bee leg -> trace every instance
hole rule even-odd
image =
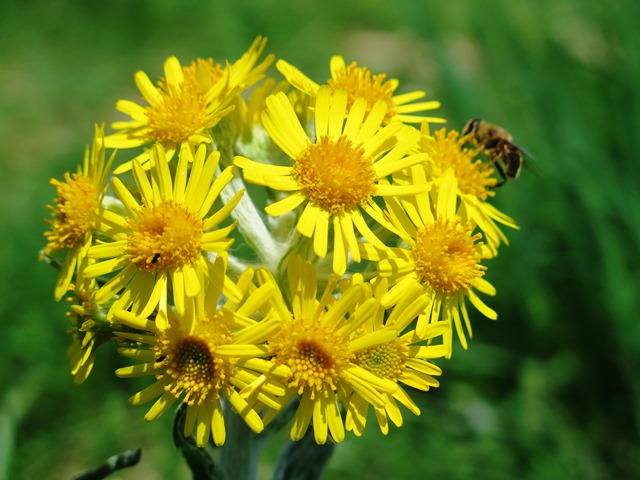
[[[501,178],[496,184],[491,187],[492,189],[496,189],[500,187],[506,183],[508,177],[506,173],[502,164],[498,161],[493,161],[493,165],[498,172]]]

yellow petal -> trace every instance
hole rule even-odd
[[[150,422],[158,418],[169,410],[177,400],[175,396],[169,392],[165,392],[154,404],[144,417],[146,421]]]
[[[454,218],[456,213],[457,187],[457,182],[453,168],[448,168],[441,177],[440,182],[440,187],[438,192],[437,209],[437,215],[439,219]]]
[[[358,242],[354,232],[353,225],[352,216],[350,215],[344,214],[339,217],[340,220],[341,230],[347,245],[348,252],[352,255],[354,261],[359,263],[361,260],[360,253],[358,247]],[[354,216],[360,215],[360,212],[355,212],[357,213],[351,214]]]
[[[173,188],[171,174],[168,167],[167,160],[163,147],[157,143],[153,146],[151,156],[159,187],[161,198],[166,199],[173,198]]]
[[[135,406],[143,404],[161,395],[165,392],[164,388],[171,380],[162,380],[158,381],[129,398],[129,403]]]
[[[320,86],[300,71],[300,70],[283,60],[278,60],[276,63],[276,67],[287,80],[287,81],[297,89],[311,96],[315,95],[319,87]]]
[[[336,395],[331,391],[328,398],[325,399],[325,409],[327,422],[332,438],[335,442],[340,442],[344,440],[345,436],[344,426],[339,407]]]
[[[120,291],[126,287],[129,283],[139,272],[136,267],[129,265],[122,270],[101,287],[95,295],[95,299],[96,303],[101,304],[110,299]]]
[[[410,92],[393,96],[392,99],[396,106],[402,105],[417,99],[424,97],[427,94],[423,91],[413,91]],[[433,103],[438,105],[432,108],[438,108],[440,102],[434,102],[424,102],[427,103]]]
[[[115,371],[116,375],[121,378],[132,378],[146,375],[150,375],[155,374],[156,370],[153,363],[146,363],[130,366],[120,368]],[[131,355],[126,355],[126,349],[119,349],[119,352],[128,357],[131,357]]]
[[[343,275],[345,272],[347,267],[348,253],[348,247],[344,236],[342,230],[338,216],[333,218],[334,243],[333,262],[333,272],[338,275]]]
[[[134,76],[134,80],[143,97],[150,105],[154,106],[160,104],[162,100],[162,97],[160,93],[144,72],[138,71]]]
[[[291,158],[295,159],[306,148],[309,143],[308,138],[298,119],[288,98],[282,91],[274,95],[268,96],[265,102],[266,106],[261,116],[263,125],[274,142]]]
[[[263,431],[264,427],[263,423],[260,417],[254,410],[250,408],[246,401],[239,395],[237,391],[231,389],[227,393],[229,402],[234,409],[245,421],[250,428],[256,433],[260,433]]]
[[[318,209],[313,239],[314,252],[320,257],[322,258],[326,257],[328,247],[329,227],[329,211]]]
[[[307,199],[304,195],[297,193],[288,196],[283,199],[273,203],[269,205],[265,208],[265,212],[269,215],[274,217],[282,215],[289,212],[293,210],[303,203]]]
[[[496,311],[487,306],[470,288],[467,292],[468,297],[471,302],[483,315],[492,320],[496,320],[498,316]]]
[[[173,86],[179,86],[184,80],[184,76],[182,68],[179,61],[175,56],[171,56],[165,61],[164,66],[164,73],[167,83]]]
[[[305,392],[302,397],[291,426],[290,435],[291,439],[295,441],[300,440],[304,437],[314,412],[314,408],[315,402],[311,401],[309,392]]]
[[[346,117],[347,101],[347,93],[343,90],[336,90],[331,97],[331,103],[329,113],[327,134],[332,137],[336,137],[342,134],[343,125]],[[331,88],[329,87],[320,87],[319,96],[321,90],[324,88]]]
[[[312,238],[314,230],[315,230],[318,218],[321,214],[321,210],[316,207],[308,202],[298,220],[296,227],[299,232],[304,236],[308,238]]]

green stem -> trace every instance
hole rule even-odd
[[[313,430],[309,429],[302,440],[296,442],[290,441],[286,446],[282,453],[277,467],[272,480],[316,480],[320,479],[333,453],[336,444],[332,443],[328,443],[323,445],[318,445],[315,440]]]
[[[257,476],[258,462],[263,442],[261,438],[250,429],[240,415],[233,412],[230,406],[225,412],[225,424],[227,431],[227,437],[225,443],[220,449],[220,467],[226,474],[229,479],[238,480],[255,480]]]
[[[256,207],[246,191],[236,207],[231,213],[231,217],[237,221],[237,228],[244,238],[249,246],[254,250],[263,264],[270,266],[274,260],[280,258],[281,245],[275,241],[271,233],[265,224]],[[245,188],[244,183],[240,177],[235,176],[220,195],[221,200],[226,204],[238,192]]]

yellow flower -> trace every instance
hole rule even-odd
[[[156,382],[132,396],[129,400],[133,405],[140,405],[157,398],[144,419],[151,422],[166,412],[179,400],[187,405],[184,435],[189,436],[195,431],[196,444],[201,447],[207,444],[211,437],[217,446],[224,444],[226,437],[222,399],[226,401],[254,432],[259,433],[265,428],[259,415],[237,391],[255,381],[260,375],[242,366],[242,361],[266,355],[265,339],[277,326],[277,321],[255,322],[249,319],[269,298],[275,289],[272,285],[266,285],[246,295],[246,289],[241,290],[241,301],[228,301],[219,309],[220,291],[218,282],[210,281],[206,295],[203,290],[188,304],[183,315],[173,315],[167,320],[168,328],[158,329],[159,323],[121,310],[115,313],[114,320],[123,323],[118,334],[121,341],[129,341],[131,346],[120,348],[119,352],[127,357],[146,362],[118,369],[115,373],[121,377],[155,376]],[[272,383],[264,385],[257,397],[259,404],[279,408],[272,394],[284,394],[283,387]],[[210,272],[212,278],[224,278],[226,266],[224,254],[217,259]],[[160,310],[157,315],[166,315],[168,311]],[[227,348],[222,356],[219,351]]]
[[[473,233],[473,224],[463,222],[456,212],[458,187],[454,172],[450,167],[440,179],[436,204],[432,206],[428,194],[417,196],[417,200],[401,202],[394,199],[387,200],[388,212],[394,225],[402,234],[402,239],[409,247],[392,248],[382,251],[370,245],[361,245],[363,257],[377,262],[379,276],[390,279],[391,289],[382,298],[383,307],[391,307],[407,296],[414,283],[420,285],[419,296],[426,296],[429,301],[425,311],[419,315],[416,329],[419,338],[424,338],[427,333],[429,324],[442,319],[454,327],[463,347],[468,348],[462,322],[471,338],[472,332],[465,301],[466,297],[484,315],[492,320],[497,318],[496,312],[483,303],[474,290],[490,295],[495,295],[495,288],[482,278],[486,269],[479,261],[492,255],[487,246],[480,241],[482,235]],[[450,331],[445,337],[445,345],[451,348],[452,336]]]
[[[57,195],[54,206],[47,207],[52,211],[53,220],[45,220],[52,228],[44,234],[48,242],[43,251],[46,256],[61,250],[67,250],[66,256],[60,271],[54,293],[55,299],[59,301],[68,290],[77,266],[82,261],[82,257],[92,240],[91,224],[93,215],[100,205],[106,182],[113,160],[113,155],[105,163],[104,131],[103,127],[96,126],[92,147],[86,150],[83,163],[76,173],[72,174],[66,173],[63,182],[52,178],[51,183],[56,187]]]
[[[393,382],[380,377],[355,363],[359,353],[386,343],[397,336],[397,328],[387,327],[354,338],[353,333],[376,311],[377,303],[371,296],[371,288],[367,285],[355,285],[343,293],[336,302],[331,295],[337,279],[334,275],[319,301],[317,297],[317,275],[314,265],[295,254],[288,262],[290,311],[281,294],[272,295],[273,315],[281,321],[279,330],[271,336],[268,343],[272,366],[247,362],[247,366],[264,373],[263,378],[248,390],[259,389],[263,380],[274,378],[285,385],[288,391],[283,398],[287,400],[299,395],[300,400],[290,432],[292,440],[301,440],[311,423],[317,444],[326,444],[330,433],[332,440],[338,442],[344,439],[345,431],[339,405],[346,391],[355,391],[365,400],[377,407],[384,407],[386,393],[393,393],[398,386]],[[267,270],[258,270],[258,276],[262,285],[276,282]]]
[[[441,369],[428,360],[443,357],[449,353],[449,347],[441,343],[435,344],[434,341],[450,330],[449,324],[441,321],[428,326],[423,339],[417,336],[413,322],[418,315],[423,312],[428,303],[428,299],[419,293],[421,287],[414,283],[389,313],[381,304],[377,312],[355,332],[353,336],[362,336],[390,326],[396,328],[401,334],[386,343],[360,351],[355,356],[354,363],[382,378],[398,383],[398,388],[392,393],[384,393],[386,400],[384,407],[374,407],[375,415],[382,433],[387,435],[389,419],[399,428],[404,423],[398,403],[403,405],[416,415],[420,415],[420,409],[411,398],[408,392],[400,384],[423,391],[439,386],[439,382],[433,377],[441,374]],[[366,424],[369,404],[356,390],[345,400],[346,417],[345,424],[347,431],[352,431],[358,436],[362,435]],[[380,302],[389,289],[387,280],[378,277],[374,284],[374,296]],[[361,277],[358,273],[346,283],[361,282]]]
[[[336,55],[331,58],[330,65],[331,77],[327,83],[333,91],[342,90],[347,91],[349,108],[360,98],[365,98],[367,102],[367,111],[371,110],[377,102],[381,101],[387,105],[387,110],[383,121],[384,125],[397,121],[408,123],[416,123],[424,121],[435,123],[445,123],[444,119],[437,117],[424,117],[415,115],[415,113],[436,109],[440,107],[440,101],[428,101],[417,103],[409,103],[426,96],[424,91],[416,91],[404,94],[394,95],[399,83],[396,79],[385,80],[386,74],[373,75],[366,67],[358,67],[356,61],[347,66],[342,56]],[[319,89],[319,85],[310,79],[296,68],[283,60],[279,60],[276,65],[278,69],[293,86],[311,97],[315,98]]]
[[[192,148],[204,142],[210,143],[211,139],[207,131],[233,110],[232,102],[241,92],[261,79],[274,57],[268,56],[261,64],[256,64],[266,45],[266,39],[258,37],[247,52],[236,62],[226,67],[209,60],[199,59],[184,68],[176,57],[169,57],[164,64],[164,76],[155,87],[144,72],[138,71],[135,75],[136,84],[148,106],[125,100],[117,101],[116,109],[130,116],[131,120],[113,123],[112,127],[119,132],[105,138],[107,147],[120,149],[138,147],[157,142],[164,146],[167,157],[171,159],[181,144],[189,144]],[[114,170],[118,174],[131,169],[132,163],[126,162]],[[149,158],[149,151],[147,150],[136,158],[144,165]]]
[[[514,220],[497,209],[486,200],[496,194],[493,188],[497,182],[497,178],[493,177],[494,169],[491,164],[477,158],[478,150],[465,148],[465,139],[460,137],[458,131],[441,129],[432,136],[423,134],[418,151],[429,153],[431,164],[435,166],[431,174],[440,177],[447,168],[453,168],[458,185],[458,194],[461,200],[459,215],[478,225],[483,234],[487,244],[493,253],[497,255],[497,248],[502,243],[508,245],[508,240],[498,225],[501,224],[511,228],[519,229]]]
[[[286,95],[281,92],[266,99],[267,106],[262,116],[263,125],[272,139],[293,161],[293,166],[276,166],[259,163],[240,156],[235,157],[234,163],[242,169],[245,180],[291,194],[285,198],[268,206],[265,211],[270,215],[278,216],[305,205],[297,224],[297,230],[305,237],[312,238],[315,253],[323,259],[327,254],[330,229],[333,233],[333,272],[343,274],[346,270],[349,252],[356,263],[360,261],[356,230],[369,242],[384,249],[383,244],[370,229],[363,216],[362,210],[382,226],[389,226],[376,202],[376,198],[415,194],[425,186],[382,184],[378,181],[399,170],[426,161],[427,154],[406,155],[419,139],[419,132],[410,127],[397,123],[380,128],[387,109],[385,102],[377,102],[368,114],[366,100],[360,99],[348,110],[346,91],[340,90],[332,93],[328,86],[319,88],[315,111],[315,143],[309,139]]]
[[[93,245],[88,252],[89,257],[102,260],[86,269],[84,273],[89,279],[118,272],[97,291],[95,301],[101,305],[122,291],[120,297],[110,306],[109,319],[116,310],[132,308],[135,314],[148,317],[157,305],[166,308],[169,290],[173,292],[173,303],[179,313],[183,313],[186,299],[196,296],[202,288],[201,275],[207,271],[207,253],[218,253],[226,251],[234,241],[228,237],[235,224],[216,229],[228,216],[242,196],[243,190],[232,197],[231,201],[211,214],[212,207],[220,192],[233,177],[233,167],[229,167],[214,179],[220,155],[216,150],[206,158],[206,145],[199,146],[194,159],[186,144],[181,150],[174,179],[172,179],[162,145],[155,145],[151,155],[151,170],[147,173],[136,160],[133,171],[137,187],[142,199],[141,205],[118,177],[111,182],[114,192],[127,209],[129,216],[124,217],[104,208],[96,219],[96,229],[114,241]],[[225,296],[237,297],[237,291],[230,281],[225,281]]]

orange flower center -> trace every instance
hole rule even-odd
[[[156,105],[147,108],[146,112],[152,136],[159,142],[163,144],[178,144],[187,140],[192,135],[200,133],[209,126],[211,118],[207,110],[208,104],[206,94],[223,74],[220,66],[214,65],[211,59],[207,61],[200,59],[187,67],[182,67],[183,79],[179,84],[170,83],[163,77],[158,83],[158,90],[161,96],[161,101]]]
[[[346,136],[340,136],[335,140],[323,135],[316,144],[310,144],[300,155],[296,160],[292,172],[294,178],[313,204],[324,210],[336,215],[351,211],[364,204],[376,193],[376,175],[371,158],[364,155],[364,149],[356,148]]]
[[[154,207],[145,205],[139,209],[137,219],[127,219],[131,230],[127,251],[130,261],[140,269],[151,272],[167,268],[177,268],[187,265],[194,265],[200,259],[202,250],[201,246],[203,231],[203,221],[193,212],[182,205],[172,200],[164,200]]]
[[[324,325],[318,320],[307,321],[302,319],[298,319],[287,323],[274,338],[270,343],[274,356],[275,363],[287,365],[290,370],[286,383],[290,388],[297,388],[299,395],[309,389],[313,400],[320,394],[327,396],[329,391],[335,391],[341,371],[349,366],[352,355],[348,353],[347,342],[332,329]]]
[[[481,238],[481,234],[471,235],[472,226],[461,226],[459,219],[455,220],[439,220],[420,229],[417,235],[416,242],[411,252],[415,267],[416,274],[423,284],[427,285],[437,291],[451,294],[469,288],[473,280],[484,275],[486,267],[479,265],[480,255],[475,242]]]
[[[204,318],[199,320],[195,331],[190,335],[183,332],[179,329],[170,329],[162,333],[154,349],[156,356],[156,368],[162,372],[156,375],[158,380],[168,378],[172,381],[165,387],[166,391],[170,392],[177,398],[184,393],[185,397],[183,401],[189,405],[202,404],[210,395],[214,398],[219,398],[219,390],[229,382],[234,372],[234,367],[225,359],[215,355],[215,346],[231,343],[231,337],[228,330],[218,322],[218,317],[212,319]]]
[[[44,252],[49,253],[66,248],[72,248],[81,244],[86,235],[90,230],[90,215],[99,204],[97,191],[92,180],[84,175],[66,173],[64,177],[64,183],[52,178],[51,183],[56,187],[57,195],[54,206],[47,207],[52,211],[53,219],[46,222],[51,225],[51,231],[45,232],[48,243]]]

